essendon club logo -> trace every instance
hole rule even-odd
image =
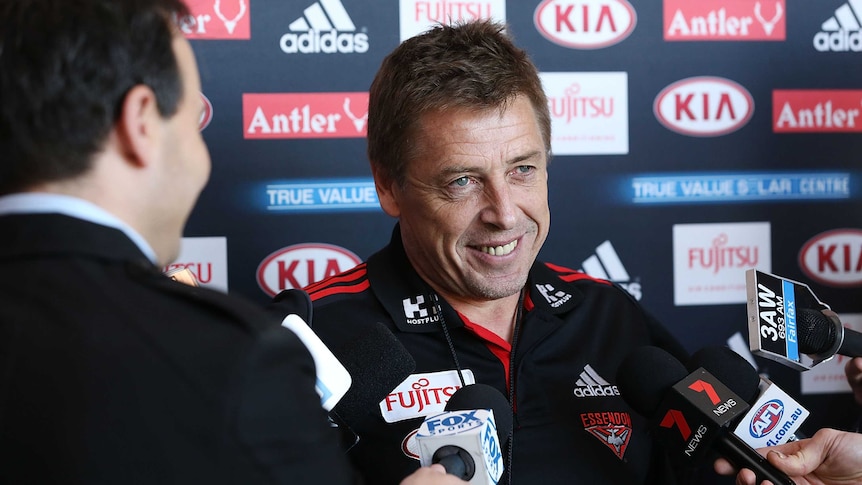
[[[862,108],[862,90],[773,90],[773,132],[778,133],[847,132],[862,132],[862,119],[860,119],[860,108]]]
[[[625,0],[544,0],[537,7],[534,14],[534,23],[538,31],[548,40],[564,47],[576,49],[599,49],[619,43],[630,35],[635,27],[637,19],[636,12],[630,3]]]
[[[595,412],[581,414],[581,419],[585,430],[591,434],[610,449],[618,458],[623,459],[628,445],[630,441],[633,428],[630,414],[623,412]]]
[[[269,296],[273,296],[285,289],[303,288],[308,285],[352,268],[361,262],[360,258],[350,251],[335,245],[320,243],[290,245],[267,256],[260,264],[257,270],[257,282],[261,289]]]
[[[821,284],[834,287],[847,287],[862,286],[862,229],[836,229],[816,235],[805,243],[799,254],[799,263],[802,270],[807,276]]]
[[[708,2],[685,0],[664,0],[664,40],[669,41],[782,41],[786,38],[785,15],[785,0],[766,0],[753,2],[749,0],[721,0]]]
[[[177,20],[183,34],[189,39],[217,39],[246,40],[250,39],[250,0],[186,0],[191,15]]]
[[[359,138],[367,136],[368,92],[343,92],[341,93],[276,93],[270,94],[258,93],[254,94],[250,93],[243,94],[243,116],[244,138],[249,139],[304,138]]]
[[[683,79],[668,86],[659,93],[654,102],[654,113],[659,122],[668,129],[684,135],[702,137],[709,137],[726,135],[740,129],[752,118],[754,110],[754,100],[750,93],[738,83],[723,78],[702,76]]]

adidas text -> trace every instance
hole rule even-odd
[[[833,32],[820,32],[816,34],[813,41],[815,49],[821,52],[831,51],[836,52],[846,52],[851,51],[858,52],[862,51],[862,30],[856,30],[852,31],[844,30]]]
[[[280,40],[280,46],[283,52],[290,54],[299,53],[305,54],[318,53],[364,53],[368,51],[369,46],[367,33],[352,33],[346,32],[340,33],[336,30],[326,31],[318,31],[310,30],[303,34],[294,33],[285,33]]]
[[[575,396],[580,398],[587,397],[620,396],[617,386],[607,385],[609,386],[599,386],[577,387],[573,391]]]

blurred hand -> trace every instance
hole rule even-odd
[[[461,485],[469,483],[460,479],[453,475],[447,474],[445,469],[442,465],[436,464],[426,467],[422,467],[412,474],[402,480],[399,485]]]
[[[855,358],[851,358],[845,365],[845,374],[858,405],[862,406],[862,357],[857,357]]]
[[[862,434],[851,433],[825,428],[817,431],[813,437],[772,447],[757,449],[760,453],[765,455],[769,463],[785,473],[799,485],[839,485],[862,484]],[[738,470],[736,485],[757,485],[754,472],[748,469]],[[722,475],[731,475],[737,471],[725,459],[718,459],[714,466],[716,472]],[[765,480],[762,485],[772,484]]]

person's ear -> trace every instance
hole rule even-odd
[[[135,85],[126,95],[122,103],[120,115],[115,128],[117,135],[120,150],[129,163],[142,167],[150,165],[160,156],[161,126],[162,118],[157,105],[155,93],[147,85]]]
[[[372,163],[371,166],[376,190],[381,207],[386,214],[396,218],[400,217],[400,211],[396,194],[397,186],[397,182],[393,180],[379,168],[377,164]]]

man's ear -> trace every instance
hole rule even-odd
[[[401,215],[396,195],[397,187],[397,182],[393,180],[376,164],[372,162],[371,166],[376,190],[381,207],[388,215],[397,218]]]
[[[159,156],[161,136],[160,130],[162,118],[158,109],[155,94],[150,87],[143,85],[135,85],[126,95],[121,106],[121,112],[116,127],[119,149],[124,157],[131,163],[140,167],[148,166]]]

